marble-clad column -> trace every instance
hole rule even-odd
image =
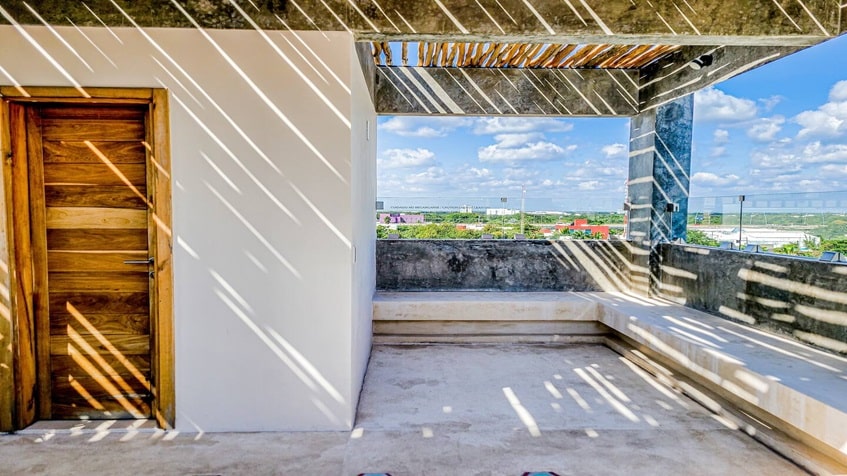
[[[689,95],[637,115],[631,119],[629,155],[629,174],[627,198],[629,209],[627,237],[635,246],[633,284],[635,290],[646,294],[649,290],[651,269],[658,265],[651,252],[656,244],[686,238],[693,118],[693,96]]]

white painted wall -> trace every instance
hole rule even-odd
[[[44,28],[27,26],[26,30],[67,73],[63,74],[11,26],[0,26],[0,83],[39,86],[72,86],[71,79],[87,87],[167,87],[170,91],[173,178],[177,429],[186,431],[335,430],[350,429],[370,347],[370,306],[374,283],[374,229],[375,158],[374,111],[356,62],[352,38],[347,33],[267,33],[281,55],[255,31],[209,31],[207,39],[197,30],[145,29],[149,39],[136,29],[115,29],[116,37],[104,29],[87,29],[60,28],[56,29],[82,59],[78,58]],[[371,122],[371,141],[365,137],[365,121]]]

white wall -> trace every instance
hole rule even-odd
[[[375,185],[374,112],[355,59],[352,38],[347,33],[269,32],[269,38],[291,62],[291,66],[255,31],[209,31],[210,40],[194,29],[145,29],[149,39],[136,29],[115,29],[117,39],[104,29],[84,28],[89,40],[73,28],[57,28],[89,67],[42,27],[25,29],[82,86],[165,87],[170,90],[173,177],[177,426],[178,430],[226,431],[347,429],[351,427],[370,343],[370,306],[374,278],[373,212]],[[0,39],[0,83],[39,86],[72,86],[72,82],[11,27],[1,26]],[[364,137],[364,121],[371,121],[371,142]]]

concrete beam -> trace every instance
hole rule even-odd
[[[640,111],[649,110],[745,72],[789,55],[804,48],[796,46],[688,46],[642,69],[639,84]],[[696,70],[689,67],[689,62],[705,54],[710,54],[713,59],[712,65]]]
[[[26,24],[41,24],[33,9],[46,23],[67,25],[69,20],[78,25],[100,26],[102,21],[109,26],[129,26],[128,17],[144,27],[192,27],[189,16],[205,28],[252,28],[251,21],[262,28],[275,29],[352,31],[359,40],[409,40],[436,39],[440,41],[504,41],[625,44],[811,45],[843,32],[842,9],[839,0],[810,0],[794,2],[767,0],[700,0],[696,2],[680,2],[672,0],[635,1],[581,0],[484,0],[473,2],[450,0],[427,2],[400,0],[261,0],[251,1],[153,0],[68,2],[61,0],[28,0],[32,10],[22,2],[7,2],[3,7],[16,21]]]
[[[555,70],[531,69],[437,68],[403,67],[378,67],[377,71],[376,108],[378,114],[391,115],[401,114],[420,115],[540,115],[608,117],[637,114],[637,70]]]

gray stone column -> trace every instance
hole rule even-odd
[[[688,95],[633,117],[631,121],[629,174],[627,198],[629,205],[628,238],[635,246],[633,257],[634,264],[633,284],[634,290],[647,294],[654,280],[650,278],[658,267],[658,259],[653,252],[656,244],[686,237],[693,117],[693,95]]]

